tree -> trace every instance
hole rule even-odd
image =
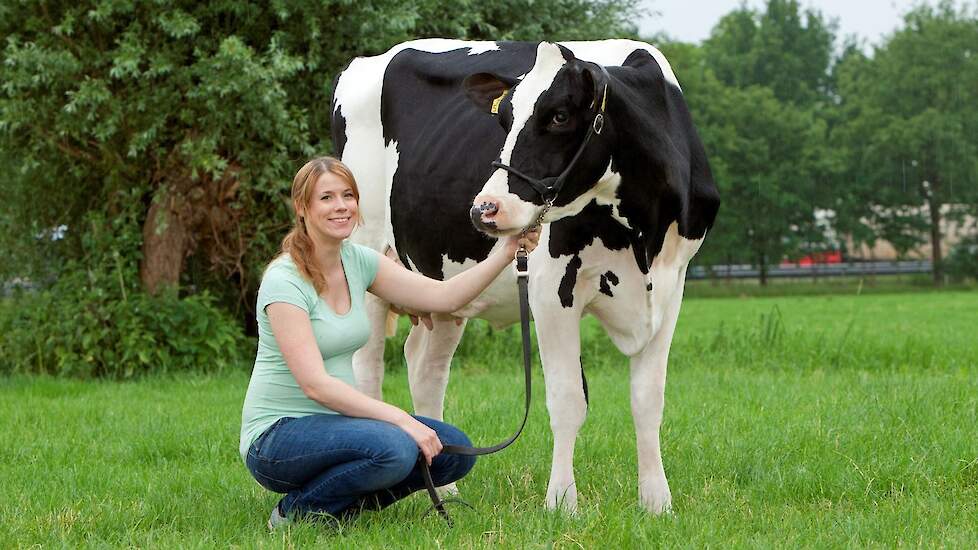
[[[817,11],[810,9],[802,11],[797,0],[768,0],[764,12],[758,12],[745,7],[736,9],[721,19],[703,44],[709,64],[719,79],[727,85],[742,88],[754,85],[769,87],[778,101],[808,106],[825,100],[829,85],[829,73],[835,36],[835,23],[827,20]]]
[[[46,289],[23,297],[0,318],[12,369],[124,377],[150,369],[214,368],[239,362],[243,326],[255,330],[249,319],[258,278],[291,221],[288,193],[293,172],[306,158],[332,150],[329,138],[331,80],[354,56],[379,54],[400,41],[436,35],[465,38],[581,39],[634,34],[631,15],[637,0],[505,0],[487,3],[464,0],[448,11],[436,0],[307,0],[262,2],[245,0],[131,2],[127,0],[41,1],[15,0],[0,3],[0,246],[17,257],[0,268],[0,282],[22,275]],[[227,325],[227,309],[235,309],[242,326]]]
[[[922,228],[931,245],[934,283],[943,283],[941,218],[943,205],[975,205],[978,201],[975,178],[978,168],[978,108],[973,99],[978,86],[978,19],[975,8],[956,8],[954,2],[944,1],[935,7],[922,5],[906,14],[903,26],[875,51],[871,58],[850,52],[839,65],[840,123],[833,133],[847,154],[845,178],[850,184],[847,212],[850,225],[873,224],[904,242],[916,240]],[[924,205],[925,217],[907,209]]]
[[[115,215],[134,199],[143,205],[138,217],[140,250],[116,250],[138,260],[141,285],[151,293],[179,285],[190,261],[196,284],[201,273],[217,273],[206,283],[219,288],[231,276],[244,288],[268,257],[288,221],[286,193],[290,176],[303,158],[329,151],[329,101],[332,77],[354,56],[380,53],[399,41],[438,34],[470,38],[589,38],[635,32],[629,21],[635,0],[576,0],[463,2],[451,11],[432,0],[262,2],[227,0],[200,3],[175,0],[140,3],[121,0],[82,2],[38,2],[24,1],[0,3],[0,31],[4,60],[0,70],[0,137],[6,160],[16,165],[4,196],[14,201],[0,219],[41,228],[63,224],[69,225],[68,239],[78,246],[91,213]]]
[[[768,265],[779,263],[783,257],[808,253],[821,244],[824,235],[816,223],[815,210],[829,200],[825,185],[831,178],[834,156],[826,144],[827,125],[820,114],[829,99],[829,70],[834,30],[817,12],[807,11],[803,17],[796,1],[770,0],[764,14],[742,7],[723,17],[702,47],[687,45],[663,45],[680,77],[686,97],[710,158],[723,201],[720,215],[703,249],[700,261],[725,264],[750,263],[760,267],[762,285],[767,282]]]

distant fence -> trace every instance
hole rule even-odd
[[[917,261],[887,261],[849,262],[830,264],[817,264],[801,266],[795,265],[787,265],[769,266],[767,273],[768,278],[788,278],[883,275],[931,273],[932,265],[930,260],[921,260]],[[752,265],[742,264],[740,265],[716,265],[709,268],[702,266],[691,266],[686,274],[688,279],[722,278],[759,278],[760,270]]]

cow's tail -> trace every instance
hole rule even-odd
[[[387,315],[385,326],[385,336],[389,338],[395,336],[397,331],[399,315],[392,310],[389,309]]]

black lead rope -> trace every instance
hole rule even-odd
[[[525,386],[525,407],[523,419],[518,429],[506,440],[493,446],[483,447],[475,447],[455,445],[444,445],[440,453],[469,456],[475,456],[492,454],[508,447],[519,437],[527,422],[531,400],[531,348],[529,322],[527,251],[522,248],[516,253],[517,271],[517,282],[519,295]],[[433,503],[433,507],[444,519],[451,528],[453,523],[444,505],[447,501],[442,501],[435,488],[428,465],[423,454],[419,454],[419,463],[427,491]],[[450,501],[465,503],[459,500],[451,499]]]

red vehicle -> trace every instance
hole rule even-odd
[[[837,264],[843,262],[841,250],[831,250],[833,251],[816,252],[803,256],[794,261],[786,260],[782,261],[781,266],[787,266],[795,265],[800,266],[810,266],[820,264]]]

